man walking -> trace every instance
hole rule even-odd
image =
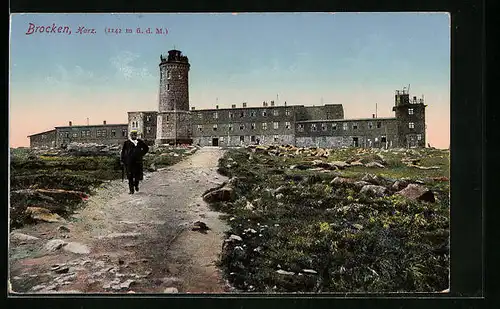
[[[143,140],[137,138],[137,130],[130,131],[130,138],[124,142],[121,153],[121,161],[125,168],[127,175],[129,186],[129,194],[134,194],[134,188],[138,193],[139,189],[139,181],[143,179],[143,157],[149,150],[149,148]]]

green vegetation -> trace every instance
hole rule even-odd
[[[233,179],[230,183],[238,197],[237,201],[212,204],[215,209],[224,212],[231,229],[227,234],[240,236],[244,240],[225,243],[219,265],[228,279],[238,290],[265,292],[391,292],[404,291],[433,292],[448,288],[449,268],[449,183],[446,178],[437,180],[432,177],[448,177],[449,161],[447,152],[438,150],[418,150],[422,163],[442,166],[440,170],[421,170],[402,164],[400,160],[410,155],[405,152],[381,152],[387,168],[350,167],[340,171],[300,170],[288,168],[293,165],[311,161],[309,156],[299,155],[295,157],[271,156],[266,153],[253,153],[246,149],[229,150],[219,163],[219,172]],[[419,181],[434,192],[436,202],[432,203],[410,200],[394,194],[391,185],[394,181],[404,177],[408,182]],[[382,198],[363,193],[352,183],[330,183],[338,175],[359,181],[367,173],[379,176],[383,185],[390,189]],[[331,152],[326,161],[364,159],[375,160],[375,154],[370,152],[361,153],[356,148]],[[276,272],[280,270],[292,273]]]

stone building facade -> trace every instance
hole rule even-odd
[[[128,124],[89,126],[75,126],[57,127],[53,130],[36,134],[30,136],[31,147],[46,146],[60,146],[71,142],[122,143],[128,136],[130,130],[138,130],[139,136],[150,144],[197,144],[201,146],[237,146],[253,144],[289,144],[301,147],[372,147],[381,148],[404,147],[425,147],[426,143],[425,105],[423,98],[411,97],[406,89],[396,91],[393,109],[395,117],[379,118],[374,115],[370,118],[344,119],[343,104],[326,104],[321,106],[287,105],[276,105],[274,101],[264,103],[259,107],[250,107],[245,103],[238,107],[234,104],[229,108],[218,108],[197,110],[189,105],[189,75],[190,65],[187,57],[178,50],[170,50],[167,57],[160,56],[160,73],[158,111],[142,111],[128,112]]]

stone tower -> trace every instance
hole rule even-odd
[[[398,134],[398,143],[400,147],[426,147],[426,135],[425,112],[425,106],[423,96],[419,99],[415,96],[411,99],[408,90],[402,89],[404,90],[397,90],[395,94],[395,105],[393,108],[397,120]]]
[[[189,105],[189,98],[188,75],[190,65],[187,57],[182,55],[181,51],[177,50],[170,50],[166,58],[161,54],[160,59],[159,107],[157,118],[157,125],[156,144],[192,144]]]

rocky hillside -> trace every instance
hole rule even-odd
[[[204,197],[215,209],[225,212],[230,227],[219,264],[230,283],[239,291],[270,292],[436,292],[448,289],[449,270],[449,152],[433,149],[406,149],[384,150],[342,149],[334,150],[305,148],[253,146],[248,148],[231,150],[219,161],[219,172],[231,179],[221,187],[205,193]]]

